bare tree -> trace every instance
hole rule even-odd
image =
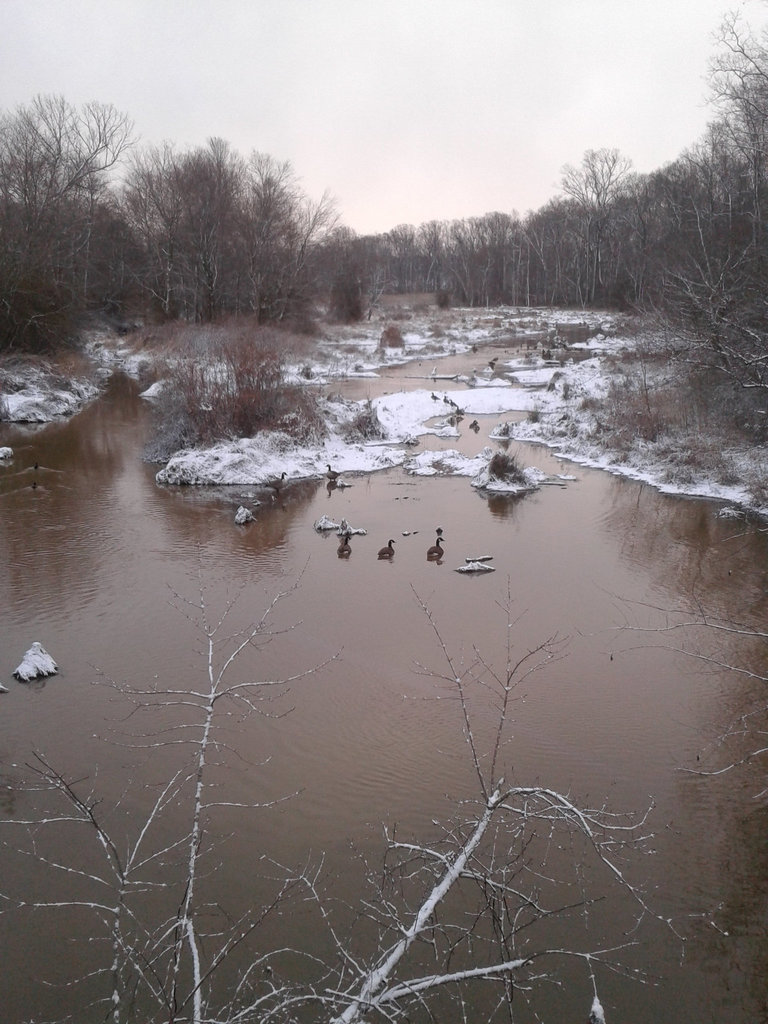
[[[0,348],[47,346],[56,335],[71,330],[76,314],[83,308],[89,289],[90,252],[99,208],[109,174],[131,142],[132,122],[112,107],[92,102],[77,110],[60,97],[41,97],[0,119]]]
[[[208,837],[218,808],[252,810],[266,805],[257,801],[247,804],[222,798],[212,776],[231,750],[217,728],[218,720],[235,710],[241,718],[255,713],[286,714],[289,708],[274,711],[294,683],[319,672],[328,661],[284,679],[230,679],[245,655],[273,641],[282,632],[269,624],[277,606],[298,584],[275,595],[255,624],[231,634],[225,632],[234,601],[218,620],[210,620],[202,582],[197,602],[177,598],[180,610],[201,630],[205,671],[199,686],[187,684],[147,688],[119,688],[140,715],[165,722],[163,730],[140,733],[129,742],[146,750],[179,750],[181,763],[158,789],[157,795],[125,847],[113,832],[108,813],[94,791],[85,792],[40,756],[32,763],[37,789],[59,798],[58,809],[38,818],[5,820],[4,827],[25,833],[28,841],[18,849],[55,874],[67,894],[55,900],[37,900],[26,895],[7,901],[22,909],[70,911],[77,907],[91,916],[90,940],[100,937],[112,948],[109,961],[78,981],[89,991],[95,981],[101,993],[91,997],[102,1007],[101,1018],[117,1023],[129,1019],[200,1024],[213,1020],[236,1021],[249,974],[232,990],[217,981],[223,965],[298,884],[297,876],[283,878],[265,906],[249,906],[233,917],[212,905],[205,892],[216,847]],[[60,836],[65,826],[91,836],[95,858],[67,853]],[[178,833],[168,836],[165,819],[179,803],[185,807],[186,823]]]
[[[391,1021],[431,1018],[447,998],[450,1019],[464,1019],[468,1003],[474,1005],[473,1017],[509,1019],[514,998],[523,999],[543,978],[556,975],[558,961],[581,962],[593,988],[591,1011],[596,1022],[604,1020],[597,989],[599,970],[620,970],[620,947],[574,949],[551,944],[543,936],[557,915],[566,915],[581,907],[587,917],[594,895],[585,893],[577,877],[589,856],[634,906],[636,921],[652,913],[641,890],[629,881],[621,858],[631,847],[642,848],[648,840],[645,813],[638,816],[614,814],[604,808],[582,808],[571,796],[543,786],[515,784],[506,774],[514,709],[532,676],[563,655],[563,640],[556,637],[517,652],[513,643],[510,595],[504,608],[507,622],[505,664],[501,672],[476,649],[467,663],[451,652],[428,606],[416,597],[441,653],[444,672],[422,669],[439,682],[443,696],[455,701],[478,792],[477,803],[443,828],[442,836],[425,844],[387,831],[387,861],[374,897],[366,902],[363,914],[378,936],[372,960],[333,934],[339,955],[338,971],[313,996],[329,1009],[333,1023],[358,1024],[375,1019]],[[563,898],[563,862],[555,869],[547,853],[561,841],[569,849],[574,877]],[[493,994],[484,1000],[474,987]]]
[[[574,200],[583,214],[583,263],[582,276],[585,302],[591,304],[604,295],[605,277],[604,259],[606,242],[615,203],[622,193],[625,180],[631,169],[631,161],[615,149],[602,149],[597,151],[589,149],[584,155],[580,169],[568,164],[564,167],[561,185],[563,192]]]

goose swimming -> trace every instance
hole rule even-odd
[[[338,557],[342,558],[349,557],[351,553],[351,547],[349,543],[351,535],[350,533],[346,533],[343,538],[337,549]]]
[[[444,553],[441,546],[443,542],[442,537],[438,535],[435,544],[428,549],[427,554],[427,560],[437,560],[441,559]]]
[[[378,555],[378,559],[392,559],[394,555],[394,540],[390,539],[387,545],[379,550]]]

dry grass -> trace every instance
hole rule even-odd
[[[523,469],[520,465],[515,456],[505,451],[497,451],[490,460],[488,468],[490,476],[496,479],[517,484],[525,484],[526,480]]]
[[[382,440],[385,435],[384,431],[375,408],[370,400],[368,400],[344,431],[345,439],[351,443],[361,441]]]
[[[167,365],[165,401],[153,447],[157,458],[164,458],[167,450],[197,444],[208,444],[219,440],[253,436],[262,430],[281,430],[302,441],[322,436],[324,428],[313,398],[304,388],[287,384],[285,377],[286,335],[272,328],[256,328],[252,323],[237,321],[227,326],[211,328],[161,329],[160,341],[166,353]]]
[[[390,323],[384,329],[381,335],[380,344],[380,348],[403,348],[405,344],[404,338],[401,330],[396,324]]]

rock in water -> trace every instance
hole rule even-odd
[[[15,670],[13,674],[19,681],[26,682],[37,678],[49,676],[58,673],[58,667],[52,658],[39,642],[34,642],[24,656],[21,663]]]
[[[235,515],[235,524],[240,525],[253,521],[254,517],[252,512],[244,506],[239,506]]]

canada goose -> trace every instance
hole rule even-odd
[[[378,559],[392,559],[394,555],[394,540],[390,539],[387,545],[379,550],[378,555]]]
[[[275,491],[275,496],[279,495],[280,490],[282,487],[287,474],[284,470],[279,478],[280,479],[276,478],[268,482],[267,486],[271,488]]]
[[[437,560],[441,559],[444,553],[441,546],[443,542],[442,538],[439,534],[436,539],[436,543],[427,550],[427,560]]]
[[[349,557],[351,553],[351,547],[349,543],[351,535],[350,533],[346,533],[338,547],[337,552],[339,558]]]
[[[326,475],[329,480],[335,483],[341,474],[337,471],[332,470],[330,464],[327,464],[328,471]]]
[[[495,357],[488,362],[488,366],[492,372],[496,371],[495,370],[495,366],[498,359],[498,357]]]

